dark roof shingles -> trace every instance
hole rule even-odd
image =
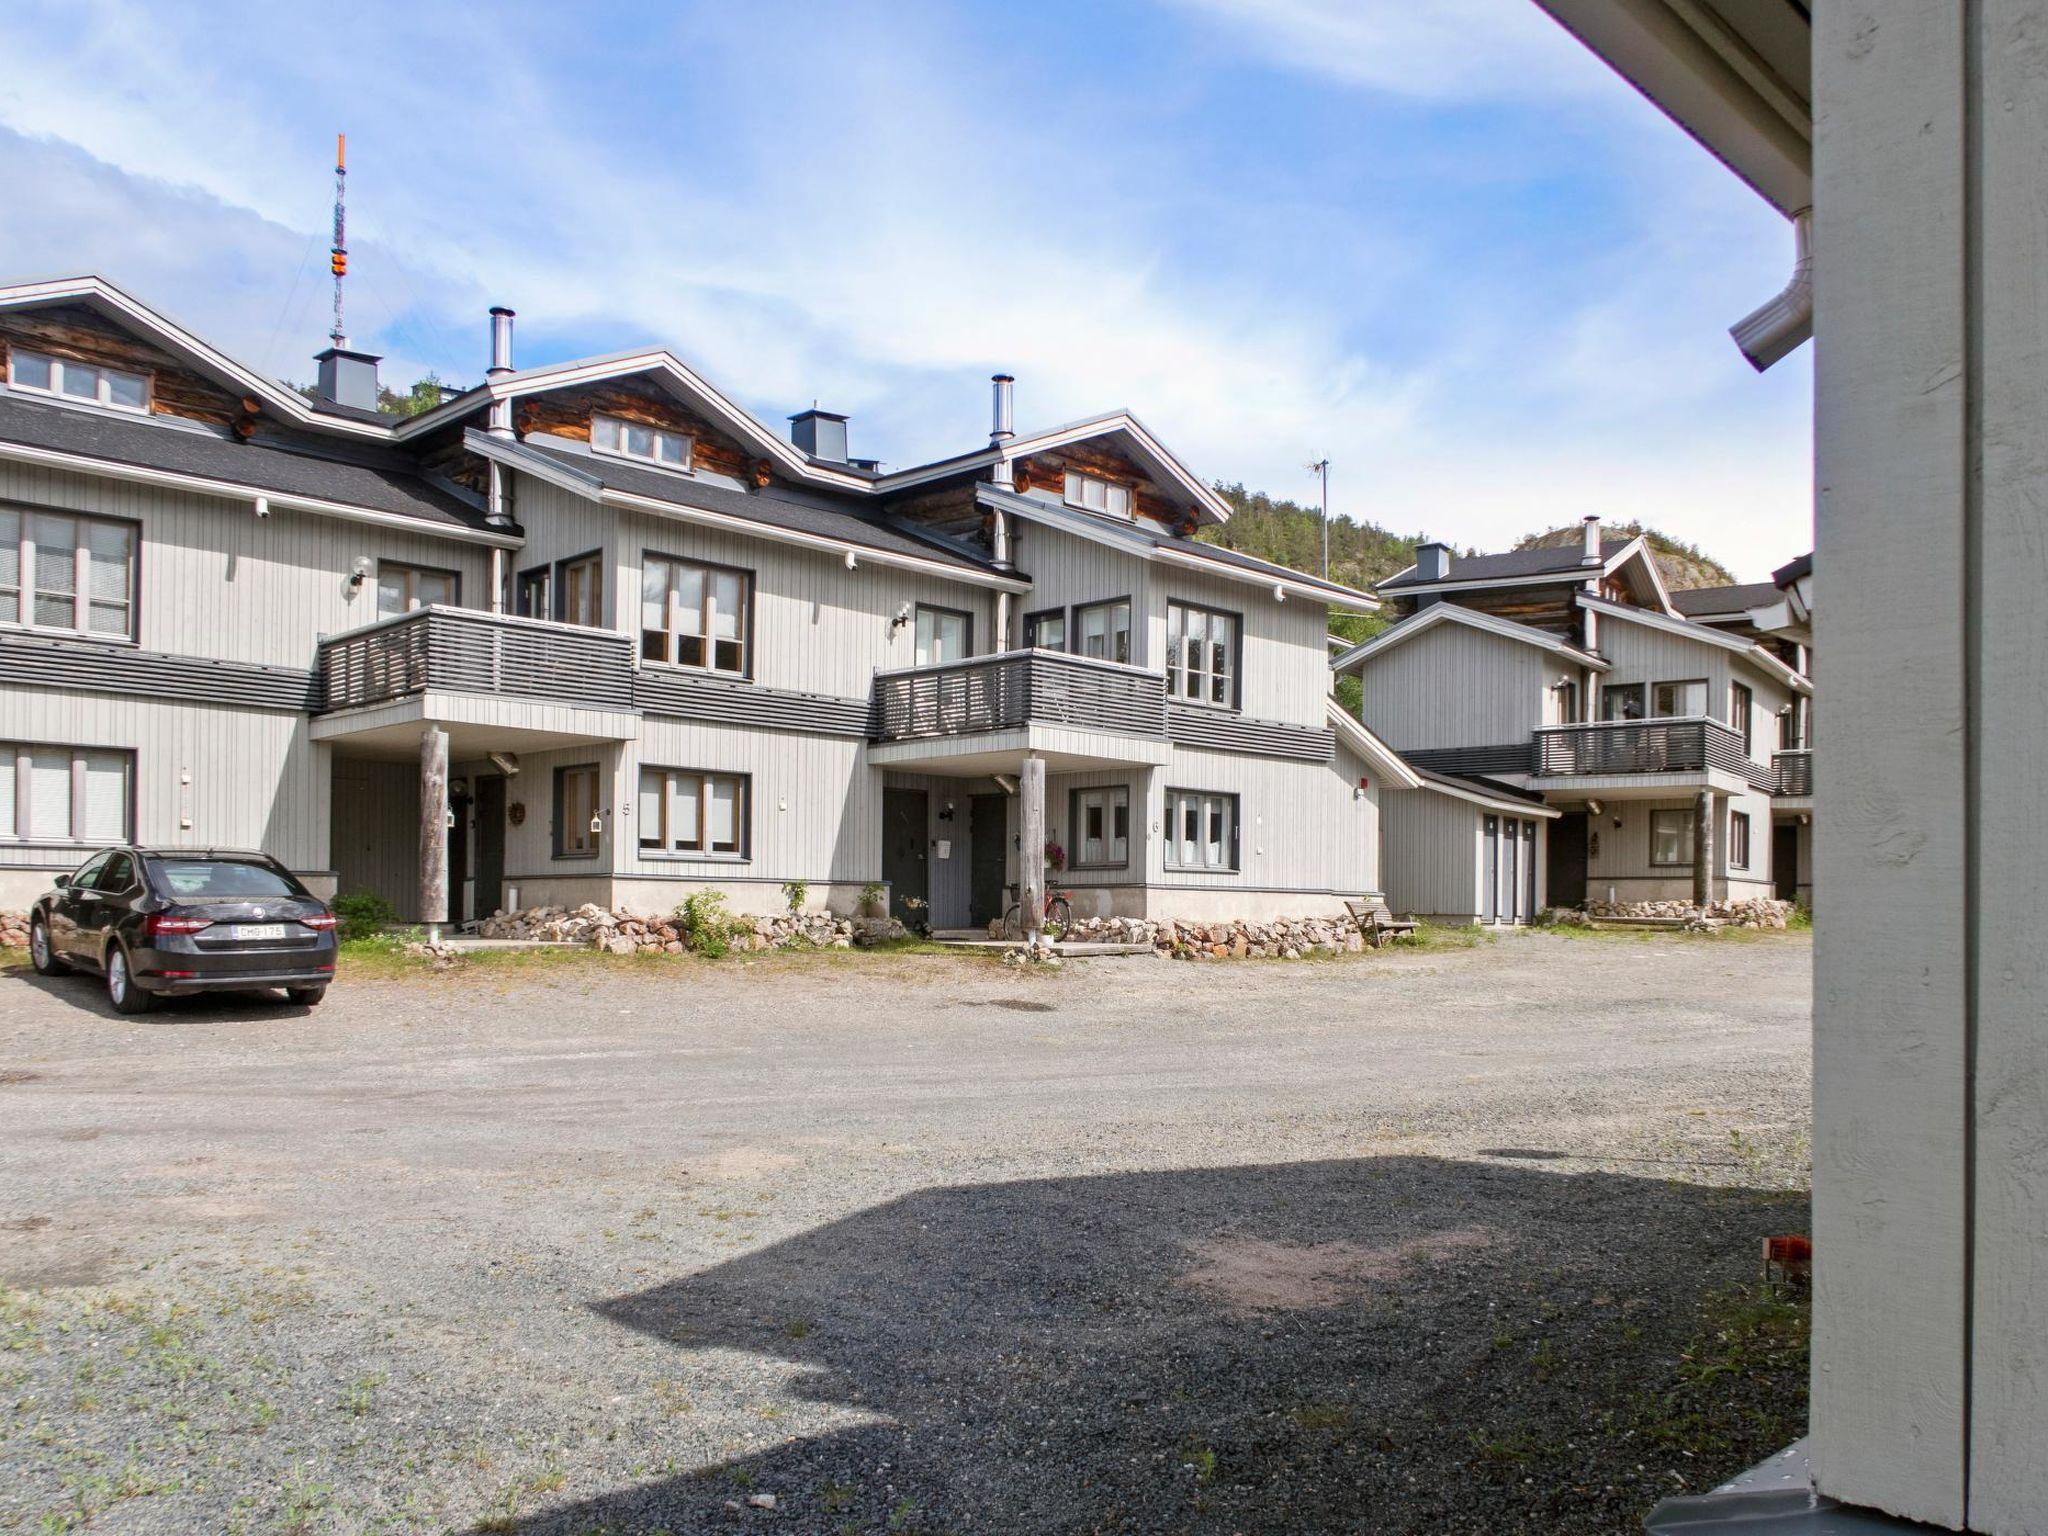
[[[1705,614],[1719,615],[1739,613],[1777,601],[1780,595],[1778,586],[1770,582],[1762,582],[1671,591],[1672,604],[1680,614],[1691,618]]]
[[[1575,544],[1567,546],[1543,546],[1488,555],[1452,556],[1444,581],[1455,582],[1551,575],[1572,576],[1590,569],[1582,564],[1582,546]],[[1411,569],[1378,584],[1381,590],[1399,590],[1434,585]],[[1632,539],[1602,539],[1602,561],[1613,559]]]

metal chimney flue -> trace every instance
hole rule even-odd
[[[1599,515],[1588,515],[1582,519],[1582,565],[1597,566],[1603,563],[1602,546],[1602,524]]]
[[[848,416],[814,408],[791,416],[791,437],[796,446],[812,457],[837,463],[848,463]]]
[[[992,428],[990,436],[991,445],[1001,448],[1014,438],[1014,377],[1005,373],[992,375]]]
[[[493,306],[490,310],[491,340],[490,364],[486,376],[486,384],[495,384],[513,374],[513,325],[516,311],[504,306]],[[493,436],[508,438],[514,436],[512,400],[508,397],[498,396],[491,401],[486,430]]]

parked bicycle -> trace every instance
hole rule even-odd
[[[1048,885],[1042,902],[1040,929],[1063,932],[1072,924],[1072,910],[1067,894]],[[1023,922],[1024,909],[1017,886],[1011,885],[1005,888],[1013,897],[1006,909],[1002,926],[1002,937],[1009,940],[1021,940],[1027,935]]]

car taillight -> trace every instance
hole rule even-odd
[[[198,932],[212,925],[212,919],[159,912],[147,915],[143,927],[144,938],[152,938],[162,935],[184,935]]]
[[[307,928],[318,930],[330,930],[336,927],[336,918],[330,913],[321,913],[314,915],[302,917],[296,920]]]

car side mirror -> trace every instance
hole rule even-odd
[[[54,877],[54,885],[59,888],[68,887],[72,878],[67,874],[60,874]]]

